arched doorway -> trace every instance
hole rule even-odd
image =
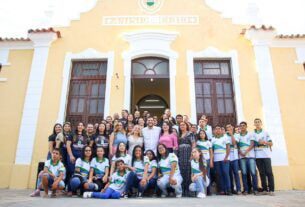
[[[141,111],[148,111],[151,115],[155,115],[160,116],[164,111],[164,109],[168,107],[170,103],[170,94],[169,71],[169,63],[168,59],[157,57],[141,57],[133,60],[131,70],[131,108],[133,111],[137,109]]]
[[[166,101],[161,97],[157,95],[153,94],[149,95],[148,95],[142,98],[141,98],[137,104],[138,110],[142,113],[145,111],[149,111],[151,114],[159,117],[163,114],[165,109],[168,108],[168,105]]]

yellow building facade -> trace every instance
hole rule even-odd
[[[160,97],[171,110],[174,115],[179,114],[188,115],[192,123],[196,123],[200,111],[213,110],[214,102],[207,102],[209,94],[201,93],[197,86],[216,82],[217,88],[217,71],[221,71],[224,91],[228,80],[233,93],[228,92],[230,98],[222,97],[225,110],[233,114],[235,122],[248,121],[249,130],[253,130],[253,119],[261,116],[265,129],[269,131],[274,143],[272,156],[276,188],[280,190],[289,189],[305,189],[305,151],[300,148],[304,144],[305,126],[302,118],[305,116],[305,74],[304,70],[305,54],[305,37],[300,35],[284,36],[278,35],[274,28],[232,24],[232,20],[223,17],[203,0],[157,0],[153,1],[143,0],[134,0],[122,3],[122,0],[97,0],[93,8],[81,15],[79,20],[71,21],[69,26],[43,30],[29,30],[28,39],[0,39],[0,62],[2,66],[0,74],[0,120],[2,144],[0,146],[0,188],[34,188],[38,163],[45,160],[48,149],[48,137],[55,123],[65,121],[68,115],[75,116],[82,105],[81,96],[74,97],[71,89],[73,80],[81,82],[74,71],[78,63],[87,63],[81,66],[83,70],[89,71],[91,62],[102,64],[105,69],[100,87],[102,95],[96,102],[92,99],[96,114],[111,115],[124,109],[133,110],[134,105],[141,103],[141,99],[152,94]],[[147,58],[161,60],[163,66],[158,73],[149,69],[137,75],[135,62]],[[79,101],[73,102],[73,97]]]

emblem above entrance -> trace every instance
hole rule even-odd
[[[148,14],[154,14],[160,10],[163,5],[164,1],[165,0],[138,0],[139,4],[139,5],[144,12]]]

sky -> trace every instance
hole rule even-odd
[[[0,37],[26,37],[28,29],[35,28],[39,28],[46,23],[47,16],[52,10],[53,16],[53,20],[56,24],[67,23],[71,18],[75,17],[84,6],[89,5],[96,0],[0,0]],[[259,10],[258,14],[261,19],[263,24],[271,25],[275,27],[279,34],[305,34],[305,0],[202,0],[203,1],[211,1],[221,13],[234,18],[239,19],[243,18],[247,10],[247,6],[249,2],[255,2]]]

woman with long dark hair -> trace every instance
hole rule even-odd
[[[93,138],[94,143],[93,144],[94,153],[98,147],[102,147],[104,150],[104,157],[108,158],[109,156],[109,136],[106,131],[106,124],[102,123],[100,123]]]
[[[126,186],[125,195],[129,196],[132,192],[133,187],[138,189],[138,193],[137,197],[141,198],[143,194],[145,188],[147,184],[147,176],[149,161],[147,157],[144,158],[144,152],[142,147],[138,145],[133,148],[131,167],[132,171],[129,174],[127,178],[127,182]]]
[[[90,163],[92,159],[92,149],[90,146],[86,146],[82,149],[82,153],[81,157],[76,160],[75,167],[75,171],[73,176],[71,180],[70,181],[70,186],[73,193],[76,194],[77,190],[80,189],[82,193],[83,192],[88,190],[92,191],[93,190],[98,190],[98,186],[97,184],[88,182],[89,175],[90,171]]]
[[[75,161],[79,158],[81,157],[83,148],[87,145],[87,137],[86,132],[84,128],[84,124],[81,122],[79,122],[74,133],[67,141],[67,150],[68,154],[67,159],[68,160],[67,165],[67,170],[72,173],[75,171]],[[69,187],[69,193],[71,189]]]
[[[177,156],[173,153],[169,153],[169,152],[164,144],[158,144],[157,148],[158,152],[158,156],[159,166],[161,176],[158,179],[157,184],[160,189],[162,193],[161,197],[166,197],[168,194],[167,189],[168,187],[172,187],[175,191],[176,197],[178,198],[182,197],[182,189],[181,184],[183,180],[183,179],[180,173],[180,170]]]
[[[196,146],[201,152],[207,164],[206,168],[207,172],[207,175],[210,179],[210,168],[213,168],[214,165],[213,160],[214,160],[213,155],[212,143],[208,140],[208,138],[207,134],[205,130],[200,130],[196,138]],[[206,186],[208,187],[207,192],[208,196],[210,193],[210,186]]]
[[[56,123],[53,127],[53,129],[52,134],[48,137],[49,147],[49,151],[47,157],[47,159],[50,159],[54,148],[56,148],[56,138],[58,134],[62,132],[62,125],[58,123]]]
[[[206,196],[205,189],[209,184],[209,178],[205,175],[207,175],[207,171],[206,168],[207,164],[200,149],[196,148],[195,147],[192,151],[192,155],[191,168],[192,174],[191,176],[192,182],[189,187],[189,190],[197,193],[197,198],[205,198]]]
[[[179,134],[180,136],[178,141],[179,143],[178,151],[179,165],[181,170],[181,174],[183,178],[182,189],[183,187],[183,196],[189,196],[189,186],[191,183],[191,168],[190,161],[192,148],[194,148],[196,143],[195,144],[195,139],[194,134],[190,132],[188,123],[184,121],[180,123],[179,128]]]
[[[120,159],[124,161],[124,165],[125,164],[127,169],[132,169],[130,168],[131,164],[131,156],[128,154],[127,153],[126,144],[124,142],[120,142],[117,147],[117,149],[115,154],[112,158],[111,164],[110,175],[111,177],[115,170],[115,162]]]

